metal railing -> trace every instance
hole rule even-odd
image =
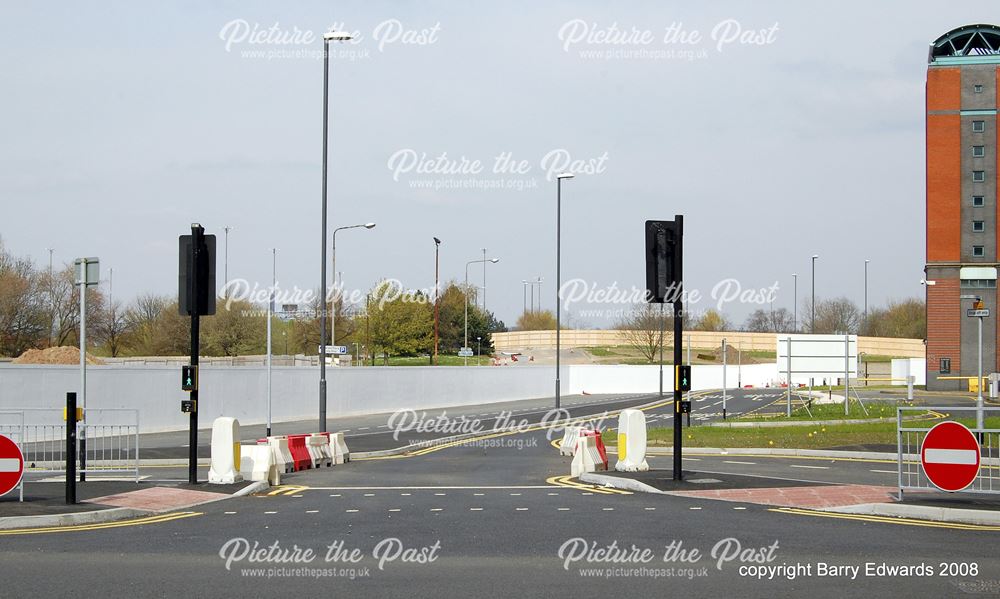
[[[926,425],[916,426],[920,421],[914,423],[911,416],[903,417],[905,413],[916,413],[937,412],[950,414],[952,420],[970,421],[969,429],[979,438],[981,447],[980,469],[973,483],[960,492],[969,493],[1000,494],[1000,428],[975,428],[977,407],[941,407],[913,406],[897,408],[897,462],[899,495],[898,500],[902,501],[904,491],[940,491],[928,479],[921,463],[921,448],[924,438],[931,428],[943,420],[937,420]],[[984,421],[991,416],[1000,415],[1000,408],[984,407]],[[904,428],[904,417],[907,421]]]
[[[87,409],[84,420],[78,424],[78,450],[79,472],[87,474],[130,474],[139,482],[139,434],[138,409]],[[21,448],[24,458],[26,472],[49,473],[61,473],[66,471],[66,424],[62,421],[63,413],[58,409],[28,409],[0,410],[0,433],[10,437]]]

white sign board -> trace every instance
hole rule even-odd
[[[465,347],[464,347],[459,350],[458,355],[460,357],[472,357],[473,355],[471,348]]]
[[[808,383],[809,378],[813,378],[816,384],[820,384],[824,379],[829,383],[843,377],[846,371],[848,376],[856,377],[858,361],[857,335],[819,335],[797,334],[776,334],[777,368],[782,378],[789,378],[789,372],[793,383]],[[792,357],[789,362],[789,351]]]
[[[324,346],[318,346],[318,354],[332,354],[336,355],[347,354],[348,350],[347,346],[325,346],[326,351],[324,353]]]

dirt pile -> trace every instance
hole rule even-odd
[[[79,364],[80,356],[80,352],[79,348],[70,346],[59,346],[39,350],[37,349],[31,349],[26,351],[12,361],[15,364],[45,364],[68,365]],[[88,354],[87,359],[88,364],[98,365],[103,363],[100,359]]]

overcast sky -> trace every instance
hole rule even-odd
[[[83,255],[100,257],[104,273],[114,268],[114,296],[127,300],[144,291],[176,294],[178,237],[196,220],[219,237],[221,282],[223,226],[230,225],[229,277],[270,284],[270,247],[278,247],[278,279],[283,288],[319,286],[322,82],[321,33],[333,25],[361,34],[357,43],[336,45],[331,64],[330,227],[375,221],[378,228],[338,233],[338,263],[347,289],[368,289],[378,278],[393,277],[409,287],[433,286],[434,235],[440,238],[442,279],[463,279],[466,261],[481,258],[481,247],[502,260],[488,270],[487,306],[510,325],[522,310],[522,280],[542,276],[545,308],[554,305],[556,185],[548,170],[575,169],[581,173],[563,186],[563,280],[582,279],[600,289],[643,287],[643,221],[686,215],[686,283],[708,297],[695,308],[709,308],[714,285],[732,277],[745,289],[781,284],[774,307],[792,307],[792,272],[799,272],[799,301],[809,294],[810,256],[818,253],[816,295],[863,300],[863,262],[870,258],[870,305],[920,294],[924,251],[924,87],[928,43],[954,27],[996,17],[988,3],[890,2],[366,2],[177,2],[152,6],[134,2],[59,2],[8,4],[0,26],[0,202],[0,235],[9,249],[46,264],[51,246],[58,264]],[[615,307],[578,301],[570,309],[575,325],[610,326],[615,313],[588,315],[585,310]],[[737,324],[757,305],[728,303],[724,309]],[[498,155],[525,164],[494,173]],[[461,173],[418,172],[437,166]],[[481,284],[479,264],[470,271]]]

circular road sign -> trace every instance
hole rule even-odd
[[[961,491],[971,485],[978,475],[981,463],[980,445],[972,431],[962,424],[948,420],[932,427],[925,436],[921,445],[921,463],[928,480],[942,491],[953,492]]]
[[[10,439],[0,433],[0,496],[3,496],[18,486],[23,474],[24,466],[24,461],[22,453],[19,447]]]

